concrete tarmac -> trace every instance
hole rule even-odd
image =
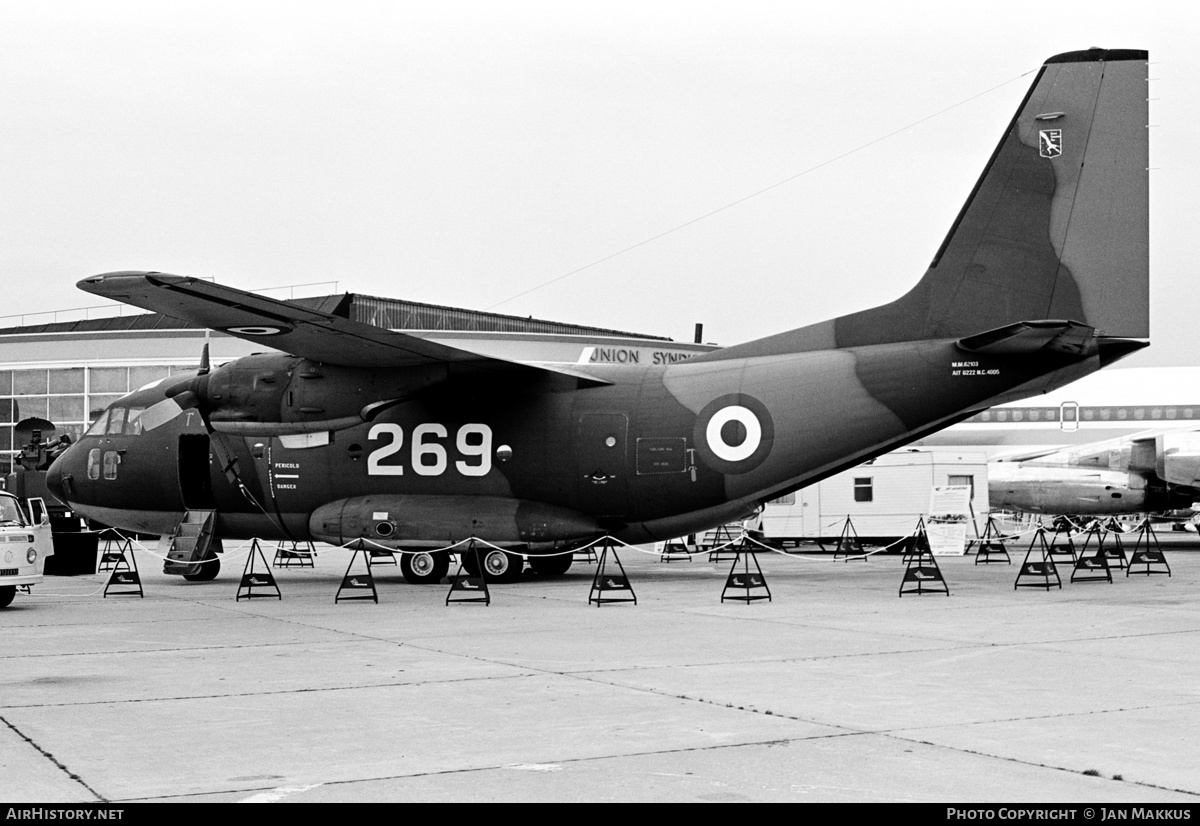
[[[1200,552],[1167,550],[1172,576],[1114,574],[1114,582],[1069,582],[1070,567],[1059,565],[1062,588],[1013,588],[1025,547],[1011,549],[1013,564],[974,565],[974,557],[938,558],[950,594],[898,595],[905,566],[897,555],[844,563],[825,555],[758,555],[772,600],[720,602],[731,562],[671,561],[628,548],[620,552],[638,603],[589,605],[594,566],[577,562],[566,576],[491,586],[491,604],[445,604],[448,585],[407,586],[395,566],[373,568],[380,601],[334,602],[350,552],[320,545],[315,568],[275,570],[282,597],[235,600],[245,557],[231,547],[215,582],[195,584],[162,575],[159,559],[137,552],[146,597],[101,595],[105,576],[51,577],[0,615],[0,800],[7,802],[652,801],[1197,803],[1200,785]]]

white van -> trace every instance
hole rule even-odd
[[[0,609],[11,604],[19,587],[35,585],[42,583],[45,560],[53,554],[52,535],[46,512],[42,508],[40,524],[34,525],[32,520],[23,510],[17,497],[9,493],[0,491]]]

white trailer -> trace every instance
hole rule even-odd
[[[947,485],[969,485],[972,489],[971,505],[975,518],[975,530],[968,526],[967,541],[984,532],[988,510],[987,460],[984,452],[940,451],[909,449],[890,453],[766,504],[761,515],[761,527],[766,538],[780,544],[806,542],[835,543],[848,517],[861,540],[874,543],[889,542],[912,533],[920,517],[928,517],[932,487]]]

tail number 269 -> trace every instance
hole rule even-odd
[[[410,467],[414,473],[424,476],[439,476],[446,472],[449,465],[448,446],[442,442],[450,437],[448,429],[441,424],[427,423],[418,425],[411,431]],[[458,429],[454,443],[459,457],[454,460],[455,469],[462,475],[473,477],[484,476],[490,471],[492,463],[492,430],[486,424],[464,424]],[[369,475],[402,476],[405,471],[404,463],[393,461],[385,464],[384,460],[402,452],[405,445],[405,434],[401,425],[393,423],[378,423],[369,430],[368,439],[372,441],[386,439],[386,443],[370,452],[367,467]]]

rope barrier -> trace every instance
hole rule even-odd
[[[713,553],[749,544],[782,557],[800,562],[841,562],[853,559],[867,559],[875,555],[888,552],[910,539],[909,535],[860,554],[832,558],[826,551],[822,556],[800,555],[766,543],[744,530],[740,536],[730,538],[727,542],[695,551],[670,551],[690,557]],[[520,553],[478,537],[469,537],[438,548],[416,550],[392,547],[364,535],[340,544],[325,543],[336,549],[357,551],[369,549],[414,556],[425,553],[451,552],[473,542],[488,548],[508,553]],[[535,554],[540,557],[553,557],[585,551],[605,541],[648,555],[661,556],[668,552],[664,546],[661,550],[632,544],[611,535],[603,535],[585,543],[559,551]],[[151,549],[134,537],[122,535],[110,527],[99,531],[82,531],[99,534],[107,542],[128,543],[129,548],[163,561],[176,561]],[[257,539],[250,539],[210,559],[191,561],[187,563],[200,565],[220,561],[222,556],[227,560],[235,560],[250,554]],[[1046,528],[1040,521],[1027,530],[1010,533],[1002,532],[1001,538],[1007,541],[1016,541]],[[104,591],[103,587],[86,594],[53,594],[42,592],[29,595],[41,598],[89,598]],[[1085,531],[1088,526],[1081,526],[1068,517],[1061,517],[1076,530]],[[824,526],[830,530],[844,523],[841,519]]]

